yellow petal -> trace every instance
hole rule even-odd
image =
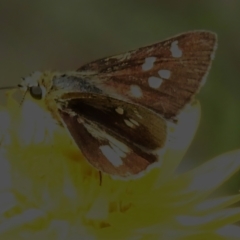
[[[176,179],[178,190],[176,188],[175,194],[182,195],[182,196],[192,194],[192,200],[205,197],[214,191],[218,187],[227,180],[235,173],[240,169],[240,149],[235,151],[223,154],[217,157],[186,173],[181,175]]]
[[[197,130],[200,121],[201,111],[200,104],[198,101],[194,101],[191,105],[187,106],[179,115],[179,120],[177,124],[174,128],[172,133],[168,147],[164,156],[164,160],[163,160],[158,178],[155,183],[156,188],[163,183],[162,182],[166,181],[172,178],[174,174],[175,170],[181,161],[193,139]]]
[[[232,225],[229,225],[225,226],[221,228],[216,231],[217,234],[225,239],[234,240],[238,240],[240,236],[240,227],[238,226]]]

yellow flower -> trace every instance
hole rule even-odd
[[[107,175],[103,175],[102,187],[99,183],[99,174],[97,170],[90,166],[70,139],[64,129],[55,124],[49,112],[34,102],[26,99],[21,107],[13,99],[10,94],[7,105],[0,112],[0,178],[0,211],[1,215],[0,226],[0,239],[19,239],[50,240],[107,239],[144,239],[177,239],[237,239],[240,235],[240,228],[232,224],[240,220],[240,208],[230,208],[229,206],[240,200],[240,195],[209,198],[209,195],[237,171],[240,169],[240,149],[217,157],[190,171],[177,175],[175,171],[194,136],[200,117],[200,108],[198,103],[194,103],[183,111],[177,128],[172,130],[172,138],[159,168],[153,169],[140,178],[128,181],[116,180]]]

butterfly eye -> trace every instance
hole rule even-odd
[[[29,90],[31,95],[31,96],[36,99],[42,99],[43,94],[42,89],[40,86],[32,86],[32,88],[31,86]]]

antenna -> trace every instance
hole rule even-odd
[[[22,86],[23,85],[19,84],[16,86],[12,86],[0,87],[0,90],[4,90],[11,89],[21,88]],[[28,87],[26,90],[27,91],[25,91],[20,103],[20,107],[21,106],[23,102],[28,91]]]
[[[19,87],[17,86],[7,86],[5,87],[0,87],[0,91],[1,90],[14,89]]]

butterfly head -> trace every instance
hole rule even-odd
[[[27,77],[23,78],[22,82],[18,85],[19,88],[26,93],[29,92],[32,98],[39,100],[44,99],[46,95],[51,87],[51,84],[52,74],[49,73],[36,71]]]

